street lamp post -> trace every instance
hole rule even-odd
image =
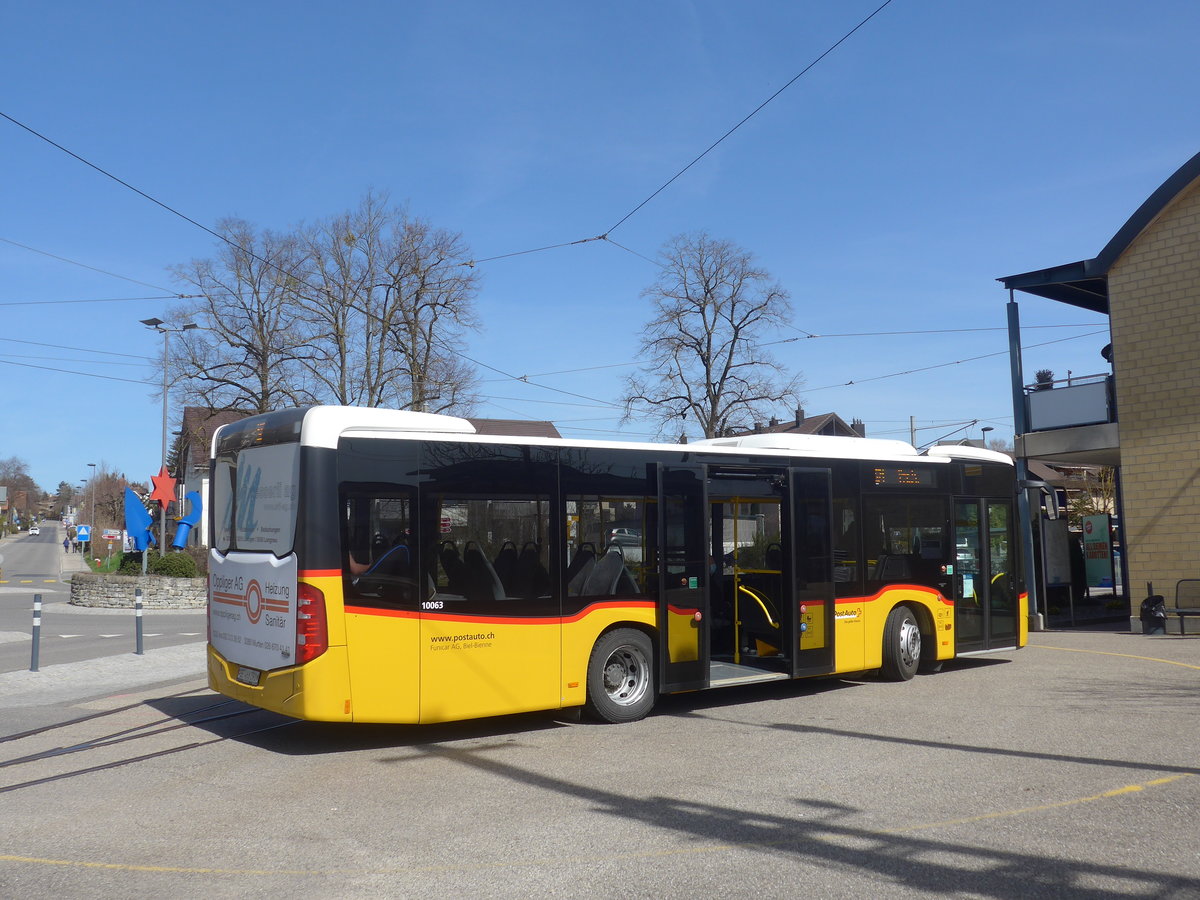
[[[91,486],[91,510],[89,528],[88,550],[90,555],[92,537],[95,527],[95,500],[96,486],[95,482],[96,472],[96,463],[87,463],[92,471],[89,479]]]
[[[994,430],[994,428],[990,426],[986,426],[981,428],[981,441],[983,448],[987,449],[987,439],[986,434]]]
[[[180,333],[200,327],[190,322],[175,328],[167,327],[163,320],[153,317],[139,321],[148,327],[161,333],[164,341],[162,401],[162,435],[161,458],[162,465],[165,469],[167,462],[168,402],[169,338],[170,333]],[[164,502],[161,513],[159,550],[160,556],[165,554],[167,506]]]

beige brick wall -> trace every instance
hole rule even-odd
[[[1135,612],[1147,580],[1170,601],[1177,579],[1200,578],[1200,181],[1187,189],[1135,240],[1109,271],[1110,308],[1116,378],[1130,593]]]

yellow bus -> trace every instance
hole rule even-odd
[[[796,435],[751,435],[672,445],[485,435],[461,418],[407,411],[315,406],[256,416],[219,428],[212,445],[208,673],[210,687],[226,696],[300,719],[339,722],[427,723],[580,706],[598,721],[625,722],[645,717],[661,694],[767,681],[878,670],[885,678],[902,681],[960,655],[1016,649],[1026,642],[1025,598],[1018,583],[1014,518],[1014,468],[1005,455],[973,447],[935,447],[923,453],[900,441]]]

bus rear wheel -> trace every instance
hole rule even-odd
[[[885,624],[883,643],[883,663],[881,671],[884,678],[893,681],[908,681],[914,677],[920,665],[922,637],[917,621],[912,611],[904,606],[898,606],[890,612]]]
[[[593,719],[609,723],[620,723],[636,721],[646,716],[652,710],[655,700],[653,665],[653,648],[650,640],[643,632],[633,629],[617,629],[602,636],[594,646],[588,665],[586,710]]]

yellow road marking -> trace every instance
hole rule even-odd
[[[277,876],[281,875],[342,876],[349,874],[393,874],[423,872],[478,871],[539,865],[559,865],[570,860],[564,858],[529,859],[517,862],[504,862],[467,865],[425,866],[372,870],[353,870],[227,869],[207,867],[157,866],[90,861],[82,861],[0,854],[0,862],[121,871],[188,874]],[[1125,796],[1195,776],[1185,773],[1151,780],[1141,784],[1132,784],[1091,796],[1017,809],[891,829],[864,829],[863,834],[886,835],[966,824],[1045,811]],[[635,859],[758,848],[786,844],[794,841],[769,841],[749,843],[723,843],[697,847],[672,848],[612,855],[605,859]],[[804,840],[811,840],[814,836],[808,835]]]
[[[1137,655],[1077,648],[1070,648],[1036,644],[1030,644],[1027,646],[1043,649],[1057,650],[1067,652],[1087,653],[1163,663],[1192,669],[1200,670],[1200,666],[1176,661],[1159,658]]]
[[[951,826],[1009,817],[1079,805],[1139,792],[1151,787],[1161,786],[1181,779],[1195,777],[1189,773],[1180,774],[1152,780],[1146,783],[1129,785],[1087,797],[1078,798],[1012,810],[989,813],[934,823],[929,823],[885,830],[879,833],[893,834]]]

